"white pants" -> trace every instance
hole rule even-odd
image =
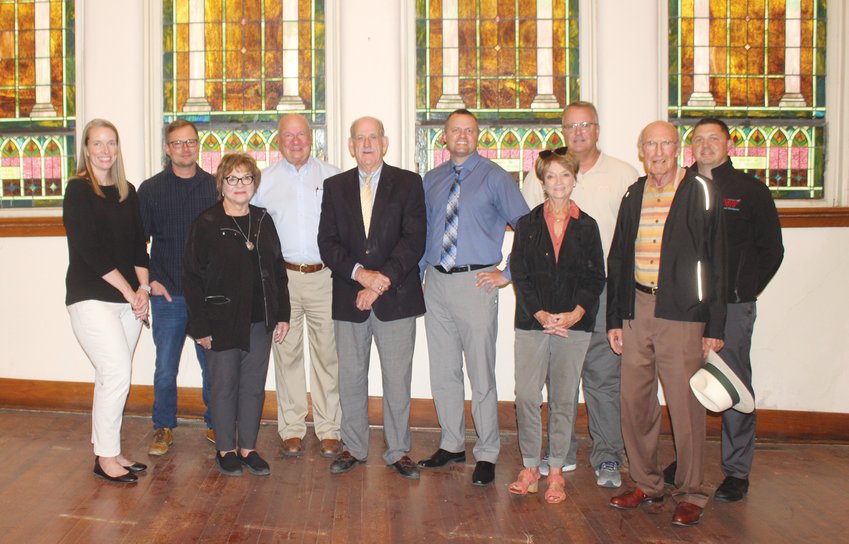
[[[92,440],[95,456],[112,457],[121,454],[120,435],[123,412],[130,386],[132,356],[141,331],[141,322],[135,319],[129,303],[111,303],[92,300],[86,300],[67,306],[73,331],[81,346],[95,368],[95,382],[92,412]]]

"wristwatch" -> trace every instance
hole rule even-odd
[[[151,286],[147,284],[141,284],[139,287],[145,291],[149,294],[151,293]]]

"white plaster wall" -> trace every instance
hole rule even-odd
[[[844,339],[849,338],[849,294],[844,276],[849,268],[849,229],[785,229],[786,258],[783,267],[762,298],[753,342],[754,382],[760,408],[849,413],[849,373]],[[63,302],[67,252],[65,238],[0,238],[0,254],[5,265],[0,268],[0,378],[91,381],[94,372],[72,334]],[[401,151],[402,134],[410,142],[415,127],[402,125],[409,115],[401,98],[402,78],[415,51],[401,46],[400,14],[412,12],[393,0],[328,0],[328,10],[337,20],[328,24],[328,34],[339,28],[338,47],[328,64],[340,67],[328,88],[339,100],[329,100],[329,115],[338,116],[341,135],[329,138],[331,157],[343,157],[341,167],[354,166],[344,146],[349,122],[362,115],[375,115],[384,121],[390,142],[387,162],[409,168],[414,165],[401,163],[401,157],[412,157],[412,150]],[[79,65],[80,125],[95,115],[113,120],[120,132],[128,177],[136,184],[152,174],[144,166],[145,142],[144,20],[144,1],[79,0]],[[649,121],[664,116],[659,87],[658,15],[656,2],[601,0],[596,4],[596,79],[592,86],[602,123],[601,147],[639,167],[635,143],[639,130]],[[513,399],[513,291],[510,287],[501,291],[497,353],[498,394],[501,400]],[[425,330],[420,318],[414,362],[412,396],[430,398]],[[133,384],[152,385],[154,350],[149,330],[144,330],[134,360]],[[186,344],[178,386],[199,387],[200,377],[190,343]],[[379,367],[375,351],[370,379],[370,394],[381,395]],[[505,238],[505,252],[513,241],[509,232]],[[266,389],[275,388],[271,372]]]

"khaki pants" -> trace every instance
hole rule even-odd
[[[341,412],[338,387],[338,363],[333,322],[331,314],[332,288],[331,272],[329,268],[313,273],[288,272],[291,309],[290,329],[283,343],[273,345],[278,411],[278,432],[282,440],[293,438],[303,438],[306,433],[306,419],[309,409],[308,402],[304,350],[304,322],[308,330],[311,369],[310,386],[315,434],[320,439],[340,439]]]

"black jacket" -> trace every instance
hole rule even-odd
[[[357,294],[363,287],[350,277],[356,263],[360,263],[365,269],[378,271],[389,278],[392,286],[371,305],[375,314],[381,321],[390,321],[424,314],[425,308],[418,264],[424,252],[426,233],[426,216],[424,196],[421,178],[417,174],[384,163],[377,186],[368,236],[365,232],[360,201],[359,175],[356,167],[325,180],[318,236],[318,244],[322,260],[332,270],[333,284],[332,316],[334,320],[361,323],[367,320],[371,312],[356,309]]]
[[[578,219],[570,218],[556,262],[553,243],[544,216],[544,204],[536,207],[517,221],[510,261],[510,268],[516,293],[515,328],[523,330],[544,330],[533,314],[541,310],[554,313],[573,311],[578,304],[584,308],[586,314],[570,329],[591,332],[594,326],[599,304],[599,298],[605,282],[603,252],[597,222],[581,210]]]
[[[778,270],[784,255],[781,227],[777,211],[768,187],[745,172],[736,170],[730,159],[711,171],[712,180],[717,184],[723,200],[723,212],[727,237],[728,277],[726,302],[731,303],[754,302]],[[693,165],[690,169],[697,173],[697,166]]]
[[[246,250],[244,237],[237,229],[232,217],[226,215],[221,202],[196,217],[189,232],[184,259],[183,284],[188,312],[188,334],[196,339],[212,336],[212,350],[219,351],[236,348],[249,352],[254,269],[251,257],[254,253]],[[263,288],[265,324],[268,331],[272,331],[277,322],[288,322],[290,318],[290,306],[286,270],[276,229],[266,210],[250,205],[251,241],[256,245]]]
[[[726,239],[719,192],[712,181],[688,171],[675,193],[663,232],[656,304],[655,317],[671,320],[706,323],[704,337],[723,339],[726,314]],[[607,329],[621,329],[623,320],[634,319],[635,281],[634,273],[635,243],[641,214],[643,193],[647,178],[643,176],[629,188],[622,200],[608,260],[608,290]]]

